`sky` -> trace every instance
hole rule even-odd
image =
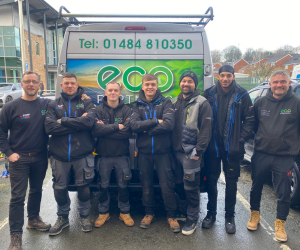
[[[274,50],[284,45],[290,45],[294,47],[300,46],[300,19],[299,15],[300,5],[300,1],[296,0],[275,1],[273,0],[253,0],[249,1],[233,0],[212,0],[208,1],[190,0],[183,1],[175,0],[153,0],[149,1],[133,0],[114,0],[106,1],[86,0],[82,1],[66,0],[45,0],[58,11],[61,5],[65,6],[71,13],[108,14],[200,14],[204,14],[208,7],[212,7],[214,12],[214,19],[205,27],[207,34],[211,50],[222,50],[228,46],[233,45],[239,47],[243,53],[249,48],[257,49],[261,48],[265,50]]]

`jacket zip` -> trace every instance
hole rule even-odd
[[[214,100],[216,112],[216,119],[214,119],[213,105],[212,108],[212,113],[213,121],[216,120],[214,124],[215,124],[214,129],[213,135],[215,144],[216,154],[217,152],[217,157],[219,156],[217,144],[216,139],[216,134],[215,136],[217,125],[217,119],[218,115],[217,104],[216,99],[211,90],[209,90],[210,93]]]

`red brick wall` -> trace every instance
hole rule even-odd
[[[292,56],[288,55],[284,57],[275,63],[275,68],[279,68],[283,67],[283,64],[288,60],[292,58]]]
[[[242,68],[250,64],[243,59],[239,60],[234,66],[235,73],[236,72],[237,72]]]

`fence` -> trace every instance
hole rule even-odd
[[[261,76],[258,76],[254,77],[239,78],[235,78],[236,81],[239,85],[247,90],[250,90],[257,86],[261,83],[265,81],[265,77]]]

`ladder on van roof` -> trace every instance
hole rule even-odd
[[[193,21],[193,22],[188,21],[184,22],[164,22],[160,21],[156,22],[150,22],[153,23],[163,23],[184,24],[201,26],[205,27],[211,20],[213,20],[214,15],[213,14],[213,8],[209,7],[205,13],[206,14],[198,15],[147,15],[117,14],[81,14],[77,13],[73,14],[68,11],[64,6],[61,6],[59,10],[59,18],[66,17],[70,18],[69,19],[69,24],[80,24],[103,23],[110,23],[114,21],[107,22],[109,21],[80,21],[75,18],[81,17],[96,18],[158,18],[165,19],[169,18],[180,19],[178,18],[187,19],[196,19],[200,18],[200,21],[198,22]],[[64,9],[67,13],[61,13]]]

